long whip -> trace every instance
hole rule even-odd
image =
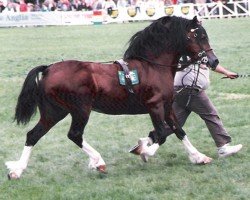
[[[245,78],[250,77],[250,74],[238,74],[234,77],[239,78]],[[230,77],[223,77],[220,79],[225,79]]]

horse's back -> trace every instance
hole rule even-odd
[[[80,80],[84,81],[86,78],[84,77],[88,77],[91,70],[91,63],[89,62],[84,62],[72,60],[67,60],[69,61],[64,61],[56,63],[50,66],[47,70],[48,70],[45,74],[44,78],[45,78],[47,82],[46,84],[50,84],[54,86],[74,87]]]

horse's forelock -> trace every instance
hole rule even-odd
[[[208,35],[206,31],[202,25],[199,26],[199,31],[197,32],[200,34],[198,34],[200,38],[203,34],[206,36],[209,42],[209,39]]]

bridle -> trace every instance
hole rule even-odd
[[[192,64],[199,64],[197,65],[203,64],[207,64],[208,60],[207,56],[207,52],[214,50],[211,48],[208,49],[202,50],[200,52],[199,51],[197,55],[198,59],[193,63],[189,63]],[[191,29],[190,32],[193,33],[194,33],[193,36],[195,39],[198,35],[195,31],[199,29],[200,28],[194,28],[196,29]],[[187,38],[187,41],[191,39],[191,38],[189,35]],[[198,44],[200,48],[201,50],[202,48],[199,42],[198,43]]]

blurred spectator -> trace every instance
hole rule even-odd
[[[25,1],[26,0],[20,0],[19,7],[20,12],[27,12],[28,11],[28,7]]]
[[[196,0],[195,2],[198,4],[202,4],[206,3],[206,0]]]
[[[4,10],[7,4],[7,1],[1,0],[0,1],[0,13]]]
[[[114,1],[112,0],[105,0],[103,3],[103,7],[102,5],[103,9],[113,8],[116,8],[117,7]]]
[[[45,12],[49,11],[48,6],[47,8],[46,4],[42,4],[40,11]]]
[[[69,0],[59,0],[57,4],[57,10],[60,11],[69,11],[70,9],[70,4]]]
[[[86,3],[81,0],[73,0],[73,2],[71,4],[71,9],[74,11],[81,11],[86,9],[87,8]]]
[[[118,9],[120,7],[127,7],[128,5],[128,1],[126,0],[119,0],[117,1],[117,5]]]
[[[135,6],[136,2],[136,0],[126,0],[128,1],[128,5],[133,6]]]
[[[54,11],[56,8],[56,4],[54,0],[45,0],[43,4],[43,7],[44,11]]]
[[[28,12],[32,12],[35,11],[35,8],[33,3],[27,3],[27,10]]]
[[[15,12],[19,11],[19,5],[17,1],[13,0],[9,0],[7,4],[6,9],[10,12]]]
[[[183,0],[183,3],[192,3],[194,4],[198,1],[202,1],[200,0]],[[211,0],[208,0],[209,1]],[[206,0],[205,0],[205,1],[206,1]]]
[[[41,7],[39,4],[35,3],[33,7],[33,11],[41,11],[42,4]]]
[[[173,5],[173,4],[172,0],[164,0],[164,5],[168,6]]]
[[[86,5],[86,10],[93,10],[93,5],[95,0],[83,0],[83,1]]]
[[[148,8],[149,7],[153,8],[157,7],[158,2],[154,0],[148,0],[146,4]]]
[[[119,8],[129,7],[130,6],[136,9],[137,12],[149,8],[155,8],[184,3],[199,3],[197,4],[204,3],[217,2],[219,1],[224,2],[227,0],[0,0],[0,12],[14,12],[47,11],[70,11],[95,10],[99,10],[103,9],[108,12],[112,12],[112,10]]]
[[[101,10],[103,6],[103,1],[105,0],[95,0],[93,3],[93,10]]]
[[[141,8],[145,6],[146,2],[144,2],[141,0],[134,0],[134,5],[136,9],[136,11],[141,12]],[[149,1],[150,0],[148,0],[148,1]]]
[[[112,0],[105,0],[103,4],[103,9],[105,9],[110,16],[112,12],[112,10],[113,10],[117,8],[117,7],[114,1]]]

